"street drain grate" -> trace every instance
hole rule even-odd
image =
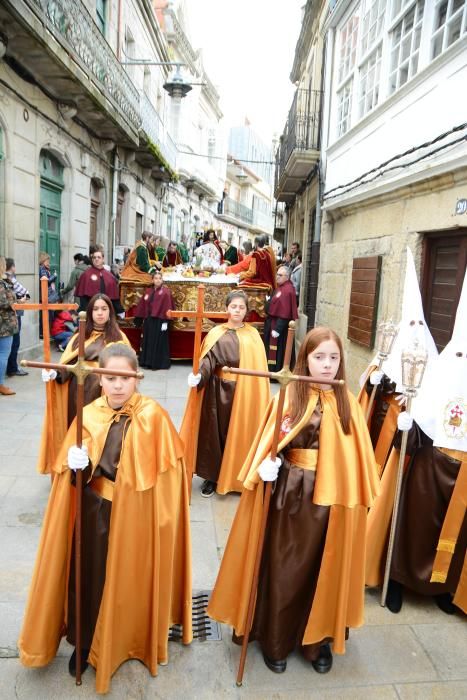
[[[192,614],[193,638],[202,641],[221,641],[221,632],[220,625],[208,617],[206,610],[210,597],[212,591],[199,591],[193,593],[192,602]],[[182,625],[173,625],[169,631],[169,641],[176,641],[182,639]]]

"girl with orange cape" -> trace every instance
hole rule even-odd
[[[127,659],[140,659],[153,675],[157,675],[159,665],[168,662],[168,633],[173,624],[183,624],[183,643],[191,642],[191,557],[188,503],[182,444],[168,415],[155,401],[136,393],[137,379],[101,375],[103,396],[83,409],[83,448],[76,447],[76,424],[71,425],[54,466],[54,479],[44,520],[37,558],[18,646],[22,663],[30,667],[42,667],[53,661],[63,635],[71,644],[75,644],[74,551],[74,470],[83,469],[82,531],[82,616],[81,621],[82,671],[90,664],[96,669],[96,692],[107,693],[113,672]],[[137,362],[134,350],[116,342],[101,353],[99,366],[115,370],[137,370]],[[76,673],[75,651],[68,662],[71,675]]]
[[[69,427],[76,414],[76,377],[69,373],[43,369],[42,378],[44,382],[55,380],[52,385],[52,413],[45,416],[37,468],[40,473],[48,473],[52,472],[57,455]],[[97,366],[99,355],[106,345],[113,342],[121,342],[130,346],[127,336],[119,329],[111,300],[104,294],[98,293],[91,298],[86,311],[85,342],[85,361],[92,366]],[[84,391],[84,406],[101,396],[101,387],[97,375],[88,375],[85,380]],[[78,354],[78,336],[76,333],[69,341],[60,359],[61,364],[75,364]]]
[[[277,396],[271,403],[256,436],[240,475],[244,487],[208,610],[209,616],[234,627],[234,638],[243,637],[263,504],[264,481],[276,481],[269,511],[257,593],[255,613],[250,638],[259,642],[266,665],[277,674],[285,671],[287,656],[297,648],[319,673],[327,673],[332,665],[331,640],[336,653],[344,654],[347,628],[363,625],[365,552],[364,544],[367,510],[375,498],[378,482],[375,460],[364,418],[356,399],[344,388],[293,382],[288,387],[278,447],[284,461],[281,468],[269,458],[277,410]],[[297,374],[328,380],[345,378],[342,342],[331,329],[318,327],[309,332],[302,343],[295,368]]]
[[[226,303],[229,319],[226,323],[215,326],[204,339],[201,349],[199,375],[189,374],[188,385],[199,390],[190,392],[180,432],[180,436],[185,445],[185,456],[189,478],[195,473],[205,479],[201,492],[204,497],[209,497],[216,491],[220,494],[241,490],[241,483],[237,477],[267,406],[270,396],[269,380],[264,377],[247,377],[239,375],[225,375],[221,367],[228,366],[267,371],[267,362],[263,343],[257,329],[243,321],[248,310],[248,299],[244,291],[232,291],[227,297]]]

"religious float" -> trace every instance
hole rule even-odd
[[[269,290],[267,286],[250,286],[239,284],[239,277],[235,275],[228,275],[207,269],[199,269],[188,266],[177,266],[177,268],[167,268],[163,270],[164,284],[170,288],[177,312],[197,312],[198,286],[204,284],[204,312],[225,312],[225,300],[229,292],[240,287],[246,292],[249,300],[249,311],[246,320],[257,328],[261,334],[266,316],[265,303]],[[139,352],[141,339],[141,329],[134,325],[134,311],[144,292],[152,284],[123,278],[120,282],[120,299],[125,312],[125,318],[119,322],[120,327],[127,335],[134,349]],[[170,353],[172,359],[191,359],[193,355],[195,323],[195,318],[179,316],[170,322]],[[202,328],[202,337],[221,319],[204,318]]]

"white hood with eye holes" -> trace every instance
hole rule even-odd
[[[415,402],[412,412],[413,417],[427,435],[432,439],[435,446],[448,448],[467,452],[467,271],[466,271],[459,303],[452,337],[450,341],[433,363],[426,382],[423,382],[419,399]]]
[[[438,352],[430,331],[425,321],[420,290],[411,249],[407,246],[407,259],[401,319],[397,336],[394,342],[392,351],[383,365],[384,372],[396,385],[396,391],[403,392],[401,362],[401,355],[403,351],[412,348],[417,340],[420,347],[424,347],[428,354],[427,370],[437,356]],[[427,374],[426,370],[425,379]]]

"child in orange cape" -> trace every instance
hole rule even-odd
[[[208,610],[209,616],[234,627],[234,642],[243,637],[263,504],[264,481],[276,481],[267,521],[265,543],[261,563],[255,611],[250,639],[259,641],[265,663],[272,672],[281,673],[286,670],[287,656],[297,648],[319,673],[329,672],[333,661],[330,643],[337,654],[344,654],[348,628],[363,625],[365,556],[364,546],[367,511],[376,496],[378,480],[373,451],[364,417],[355,397],[343,386],[333,386],[325,382],[346,377],[341,339],[330,328],[318,327],[310,331],[302,343],[295,368],[295,374],[312,376],[325,383],[291,382],[287,388],[276,462],[269,459],[277,410],[277,395],[271,402],[239,477],[243,484],[242,494]]]
[[[38,554],[19,643],[21,661],[25,666],[40,667],[52,662],[64,634],[70,644],[75,645],[74,486],[76,469],[83,469],[82,530],[82,614],[81,618],[82,670],[90,664],[96,669],[96,689],[100,694],[108,691],[111,677],[120,664],[132,657],[141,660],[155,676],[160,664],[167,664],[169,627],[177,623],[183,625],[183,642],[191,642],[191,553],[188,502],[182,443],[167,413],[154,401],[137,393],[137,380],[133,378],[101,375],[103,395],[83,409],[83,448],[76,447],[76,421],[71,425],[54,466],[54,479],[44,520]],[[100,355],[99,366],[111,370],[137,370],[135,351],[121,343],[106,346]],[[71,675],[76,673],[76,656],[74,651],[68,664]]]

